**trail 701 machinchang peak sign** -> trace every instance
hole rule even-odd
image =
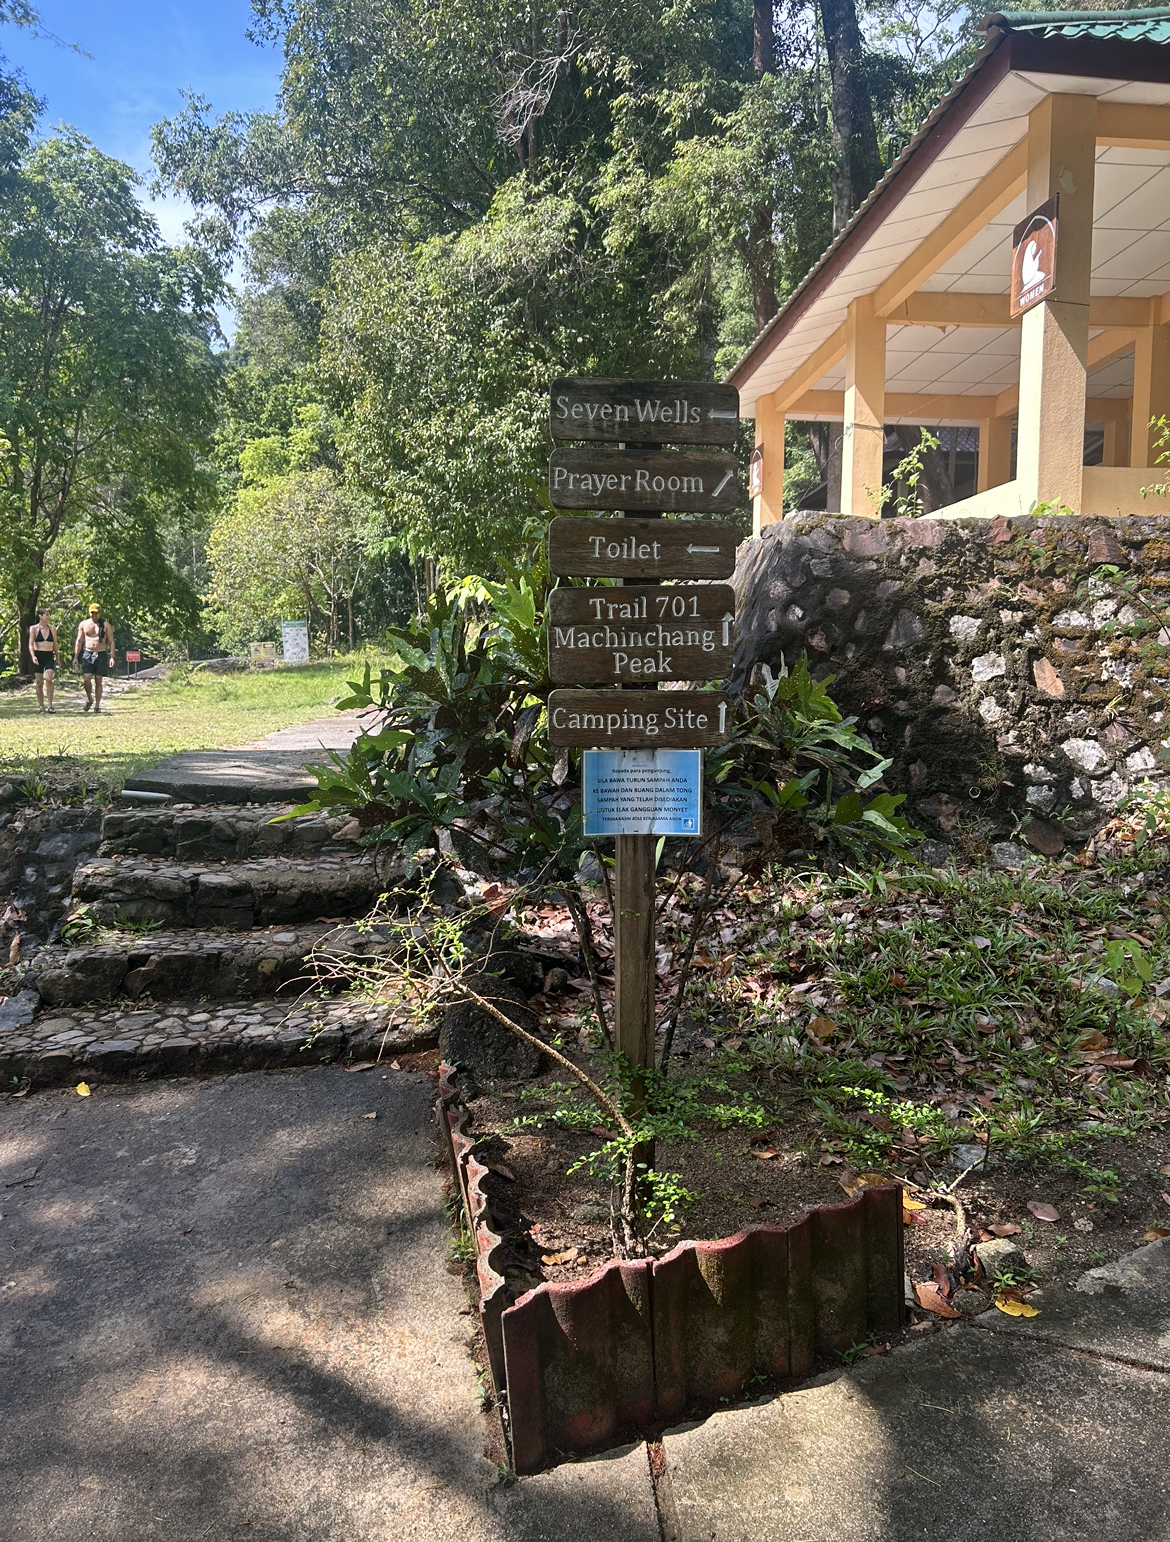
[[[559,684],[649,684],[661,680],[684,681],[722,678],[732,673],[735,594],[729,585],[643,586],[631,588],[560,588],[549,596],[548,651],[550,677]]]

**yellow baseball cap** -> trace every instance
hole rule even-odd
[[[101,614],[102,610],[102,605],[94,603],[89,606],[89,614],[92,616]]]

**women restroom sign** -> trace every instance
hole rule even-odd
[[[584,834],[588,836],[635,835],[691,837],[702,833],[702,752],[696,749],[585,750],[582,759]]]

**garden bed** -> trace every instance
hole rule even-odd
[[[670,1178],[673,1215],[660,1214],[648,1250],[661,1256],[681,1238],[718,1239],[749,1225],[789,1223],[810,1207],[840,1202],[865,1173],[910,1184],[909,1195],[953,1185],[970,1163],[968,1148],[990,1139],[990,1162],[966,1173],[956,1189],[972,1239],[994,1227],[1015,1227],[1037,1283],[1067,1277],[1112,1260],[1170,1224],[1170,1043],[1166,1031],[1170,977],[1161,808],[1152,838],[1139,850],[1143,820],[1116,820],[1086,856],[1009,873],[978,862],[978,828],[960,832],[973,860],[935,873],[898,866],[834,879],[814,872],[751,885],[715,913],[687,993],[667,1080],[684,1112],[674,1139],[659,1139],[654,1165]],[[524,1086],[487,1086],[469,1105],[489,1194],[505,1239],[510,1291],[582,1279],[613,1253],[612,1186],[589,1160],[607,1133],[598,1113],[556,1070]],[[566,988],[532,998],[548,1036],[603,1082],[609,1062],[597,1039],[588,981],[570,970]],[[906,1256],[915,1281],[928,1279],[959,1232],[953,1206],[928,1200],[906,1228]],[[667,1017],[677,983],[670,945],[685,932],[686,915],[667,914],[660,925],[659,1018]],[[546,904],[517,911],[516,922],[532,943],[568,940],[569,916]],[[606,907],[590,906],[598,954],[609,957]],[[1052,1207],[1058,1219],[1045,1221],[1028,1206]],[[602,998],[611,998],[603,961]],[[703,1117],[717,1103],[724,1117]]]

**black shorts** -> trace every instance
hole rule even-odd
[[[55,655],[50,653],[46,654],[39,654],[34,652],[32,656],[33,673],[39,674],[47,671],[54,671],[57,666],[55,660]]]
[[[109,673],[109,657],[107,651],[95,652],[86,650],[81,653],[81,665],[83,675],[90,675],[100,677],[106,677]]]

